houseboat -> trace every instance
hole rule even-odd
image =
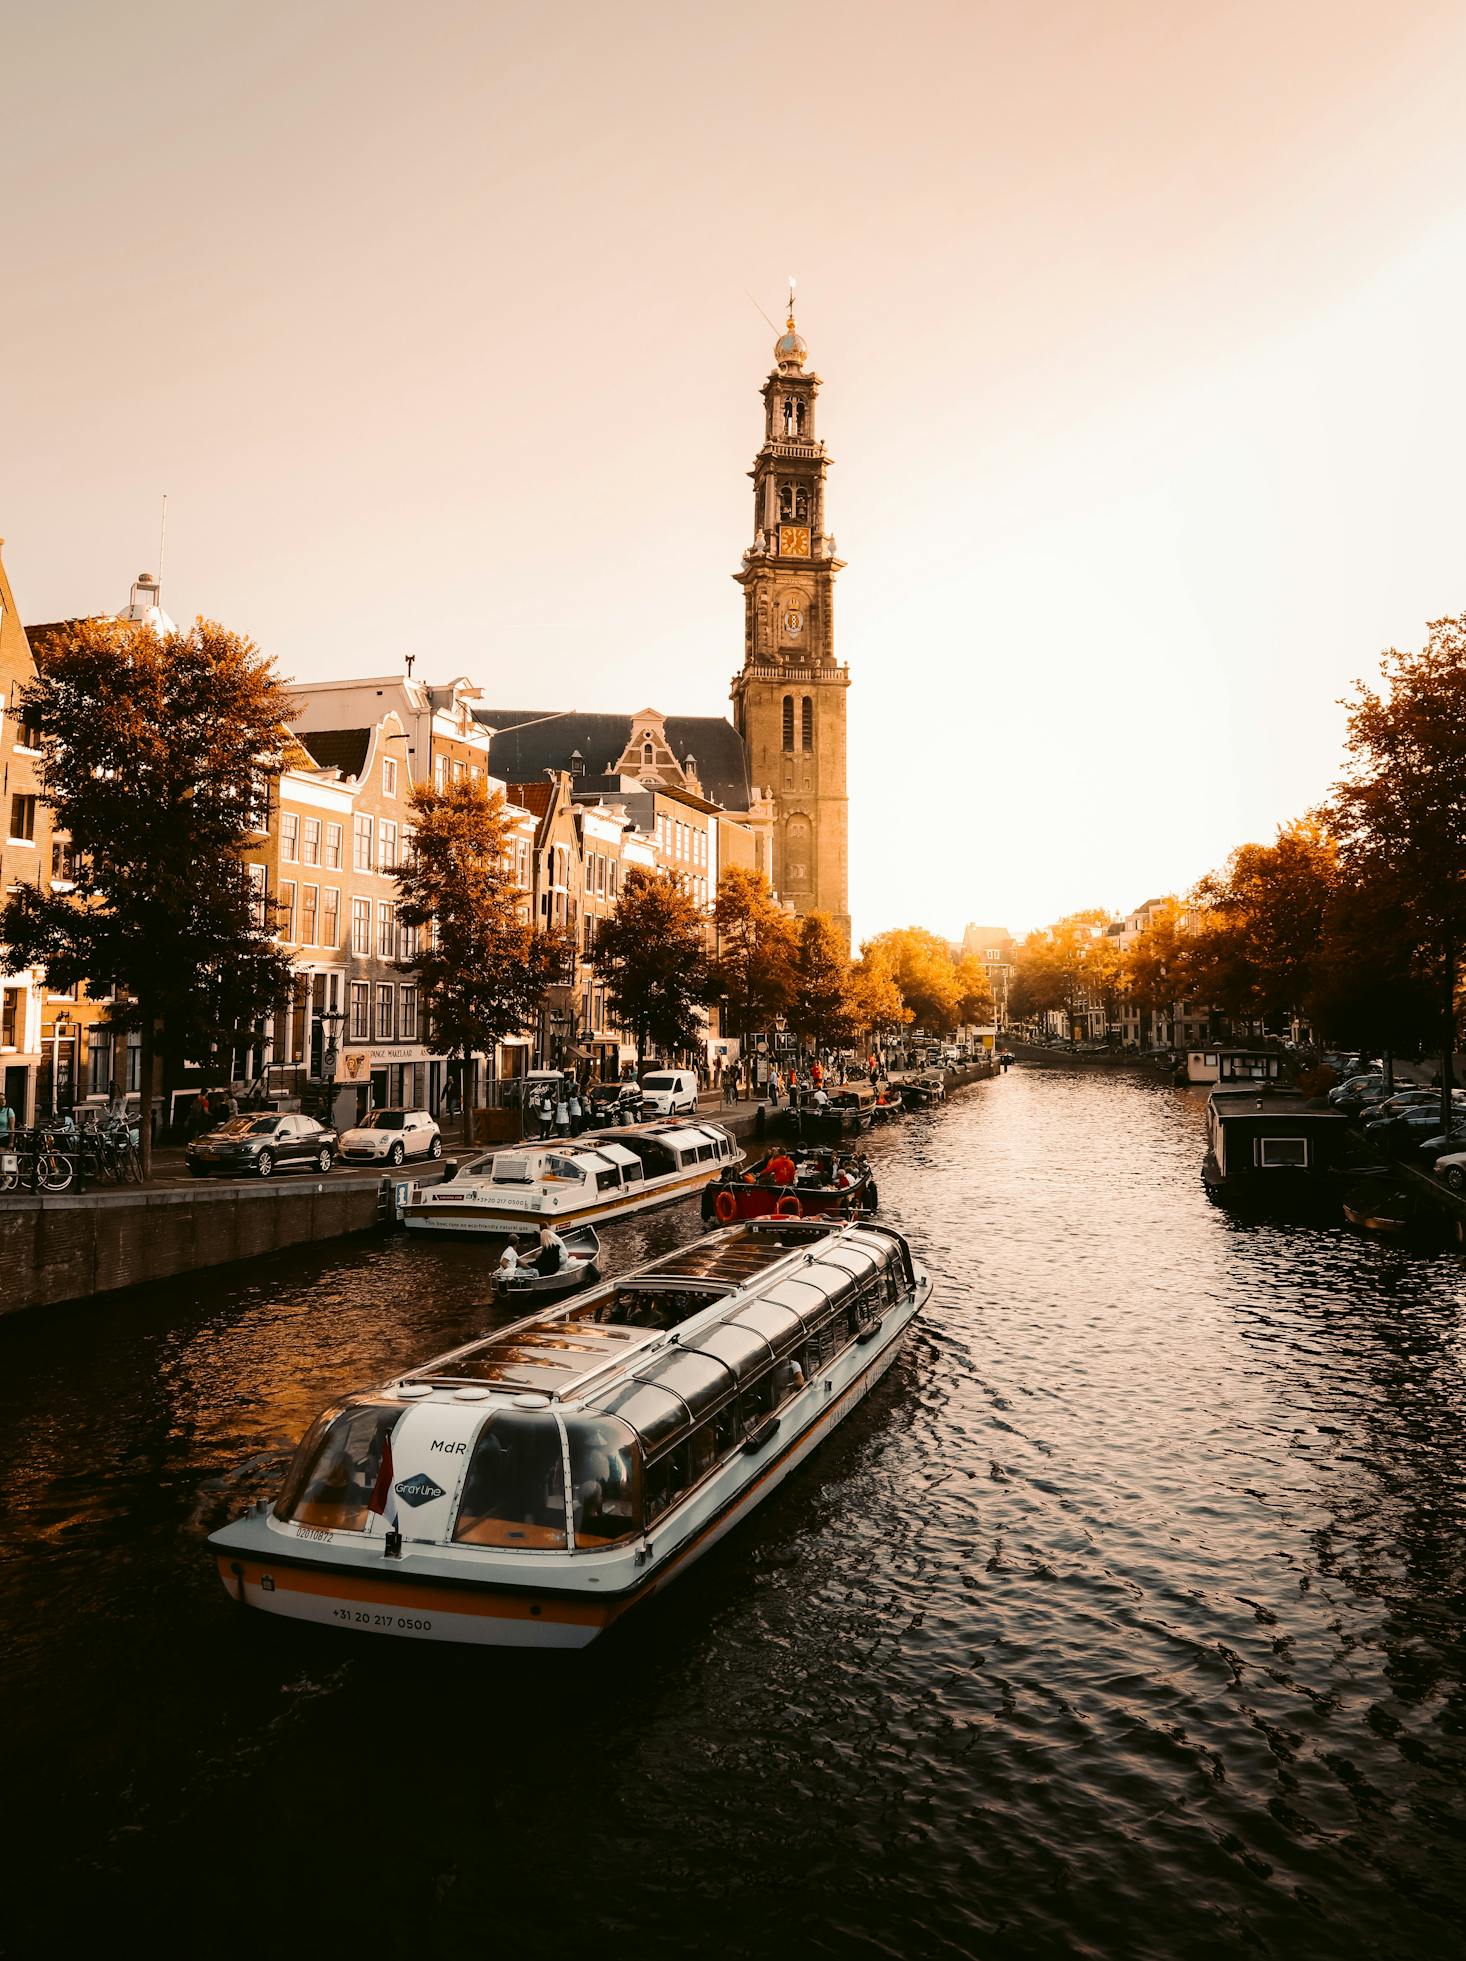
[[[1187,1050],[1184,1080],[1193,1085],[1229,1084],[1278,1082],[1282,1079],[1285,1057],[1276,1050],[1226,1048],[1215,1046]]]
[[[778,1147],[740,1173],[729,1169],[717,1183],[704,1188],[702,1203],[704,1221],[726,1223],[776,1215],[782,1217],[820,1216],[837,1211],[848,1216],[860,1211],[873,1211],[877,1203],[875,1180],[867,1159],[854,1152],[794,1145],[789,1151]]]
[[[693,1195],[727,1168],[741,1165],[744,1156],[729,1130],[716,1122],[662,1121],[586,1133],[582,1137],[510,1147],[473,1159],[440,1184],[414,1183],[401,1211],[409,1230],[510,1234],[543,1224],[594,1224]]]
[[[1348,1121],[1341,1113],[1298,1092],[1264,1083],[1249,1087],[1217,1085],[1207,1102],[1207,1150],[1203,1166],[1203,1180],[1217,1194],[1274,1196],[1305,1190],[1314,1179],[1342,1164],[1350,1140]]]
[[[929,1297],[932,1283],[896,1232],[866,1223],[769,1220],[719,1230],[630,1274],[441,1356],[371,1391],[333,1403],[306,1433],[275,1504],[262,1503],[209,1537],[223,1585],[239,1603],[279,1616],[419,1640],[524,1647],[582,1648],[634,1606],[669,1584],[773,1491],[859,1402],[895,1360],[906,1329]]]

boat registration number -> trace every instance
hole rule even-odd
[[[333,1610],[332,1618],[340,1623],[365,1626],[381,1630],[431,1632],[433,1625],[431,1618],[423,1616],[405,1615],[348,1607],[339,1607]]]

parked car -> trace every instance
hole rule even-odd
[[[643,1093],[640,1083],[633,1082],[605,1083],[593,1086],[590,1092],[590,1109],[592,1120],[596,1125],[616,1125],[634,1122],[641,1117],[643,1105]]]
[[[647,1074],[642,1080],[643,1115],[661,1117],[696,1113],[698,1102],[698,1083],[694,1073],[687,1070],[663,1070]]]
[[[1382,1084],[1383,1078],[1382,1073],[1353,1073],[1328,1091],[1328,1101],[1332,1104],[1336,1104],[1366,1087],[1375,1084]]]
[[[1459,1193],[1466,1192],[1466,1150],[1452,1149],[1436,1157],[1434,1164],[1435,1174],[1453,1191]]]
[[[1466,1146],[1466,1119],[1458,1124],[1453,1124],[1449,1135],[1440,1133],[1438,1128],[1417,1145],[1416,1156],[1426,1167],[1433,1167],[1441,1157],[1453,1154]]]
[[[362,1124],[343,1133],[340,1139],[340,1153],[344,1160],[355,1162],[385,1162],[393,1166],[400,1165],[407,1158],[441,1159],[443,1149],[438,1125],[429,1111],[385,1106],[371,1112]]]
[[[1413,1089],[1397,1093],[1372,1106],[1366,1106],[1361,1127],[1364,1135],[1369,1138],[1389,1122],[1412,1111],[1439,1112],[1439,1090]],[[1466,1091],[1452,1091],[1452,1102],[1458,1106],[1466,1105]]]
[[[324,1174],[330,1171],[338,1152],[338,1132],[300,1113],[267,1113],[243,1114],[193,1140],[186,1149],[187,1169],[196,1177],[252,1172],[263,1178],[271,1176],[275,1170],[303,1166]]]

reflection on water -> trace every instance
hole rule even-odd
[[[927,1255],[938,1289],[892,1376],[801,1473],[685,1581],[584,1655],[543,1657],[403,1646],[238,1616],[200,1546],[209,1527],[277,1484],[296,1436],[329,1397],[466,1338],[486,1323],[483,1249],[363,1240],[163,1287],[145,1297],[0,1326],[7,1789],[28,1793],[13,1839],[9,1915],[22,1952],[63,1922],[106,1915],[213,1953],[345,1938],[531,1940],[542,1954],[602,1943],[647,1954],[1011,1955],[1412,1954],[1453,1950],[1463,1904],[1464,1265],[1310,1226],[1239,1223],[1207,1203],[1199,1181],[1201,1106],[1195,1095],[1101,1074],[1016,1072],[876,1140],[883,1209]],[[613,1266],[697,1232],[692,1207],[607,1229]]]

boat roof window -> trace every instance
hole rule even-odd
[[[748,1378],[770,1365],[774,1356],[767,1340],[750,1328],[724,1323],[697,1336],[689,1346],[688,1352],[698,1352],[717,1357],[735,1371],[740,1380]]]
[[[605,1414],[615,1414],[637,1431],[648,1451],[654,1451],[691,1427],[691,1414],[681,1398],[658,1386],[634,1379],[611,1392],[598,1406]]]
[[[696,1418],[726,1398],[736,1387],[737,1378],[730,1366],[708,1354],[679,1348],[668,1354],[661,1355],[637,1373],[637,1381],[654,1383],[678,1395]]]
[[[751,1329],[765,1337],[778,1355],[793,1345],[803,1336],[803,1324],[799,1315],[787,1308],[761,1299],[749,1303],[738,1309],[729,1317],[731,1322]]]
[[[596,1152],[597,1157],[626,1169],[632,1167],[640,1168],[640,1161],[635,1154],[619,1142],[597,1140]]]
[[[559,1153],[546,1154],[541,1175],[547,1180],[581,1183],[586,1181],[587,1173],[582,1159]]]

